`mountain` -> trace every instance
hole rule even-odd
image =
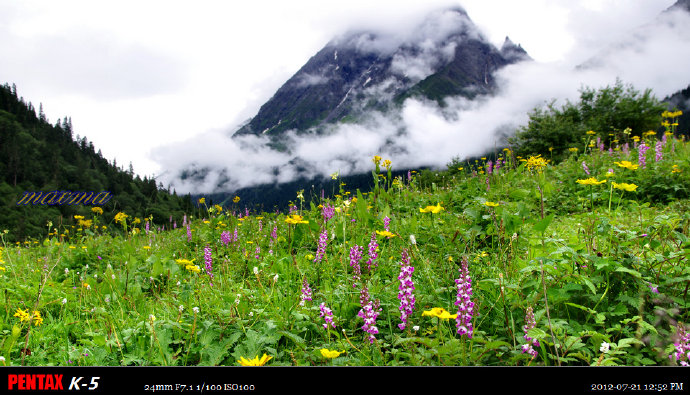
[[[25,193],[42,192],[44,196],[52,196],[51,191],[92,192],[96,194],[107,190],[112,198],[101,206],[103,212],[99,219],[100,225],[112,225],[112,229],[122,229],[112,222],[114,215],[122,210],[133,219],[153,216],[153,226],[167,225],[170,229],[170,221],[174,220],[181,224],[183,215],[191,212],[193,207],[190,196],[178,197],[175,192],[171,193],[151,178],[135,176],[132,167],[125,170],[107,161],[85,137],[74,137],[70,117],[59,120],[53,125],[48,122],[40,105],[38,115],[33,105],[17,95],[16,86],[0,85],[0,231],[8,230],[8,234],[4,235],[4,241],[17,241],[29,238],[44,238],[48,229],[46,225],[50,220],[54,225],[53,230],[60,226],[76,225],[74,214],[93,218],[92,206],[87,204],[51,204],[50,200],[28,203]],[[22,199],[27,203],[17,205]]]
[[[322,126],[339,122],[354,122],[371,111],[385,111],[399,105],[408,97],[424,97],[442,104],[447,96],[461,96],[469,99],[494,92],[496,88],[494,73],[506,65],[528,59],[527,52],[507,39],[500,50],[482,36],[463,9],[453,8],[433,12],[407,34],[365,31],[350,32],[331,41],[315,55],[264,104],[253,118],[236,132],[236,136],[252,134],[278,136],[289,130],[305,132],[311,128],[317,131]]]
[[[229,202],[236,193],[258,197],[253,202],[268,206],[281,205],[294,198],[295,190],[315,188],[316,193],[330,181],[323,169],[354,177],[353,182],[361,182],[356,176],[367,172],[365,160],[353,156],[353,150],[360,150],[348,144],[368,144],[368,150],[400,151],[394,140],[406,134],[405,125],[395,125],[410,97],[417,103],[429,103],[442,110],[461,99],[468,104],[494,94],[499,88],[495,73],[508,65],[531,59],[523,48],[507,38],[499,49],[485,38],[463,9],[455,7],[438,10],[421,17],[417,23],[391,30],[354,30],[334,38],[315,54],[262,105],[255,116],[241,126],[226,140],[216,140],[216,144],[226,146],[226,157],[220,160],[208,157],[167,166],[165,175],[178,189],[212,196],[218,202]],[[324,165],[313,163],[314,152],[323,150],[324,137],[341,140],[333,145],[346,148],[340,152],[330,152],[327,161],[338,162]],[[389,124],[387,134],[376,123],[382,119]],[[366,137],[355,131],[367,128]],[[349,128],[350,132],[342,132],[341,127]]]

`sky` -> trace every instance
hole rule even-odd
[[[641,89],[652,88],[659,98],[690,85],[689,43],[684,16],[679,16],[665,28],[644,27],[676,0],[501,0],[425,1],[311,0],[242,2],[201,0],[196,2],[124,0],[106,3],[83,0],[26,0],[22,1],[0,0],[0,83],[15,83],[19,94],[38,108],[41,103],[51,124],[66,116],[71,117],[75,135],[86,136],[106,158],[126,168],[131,161],[137,175],[158,176],[161,181],[173,182],[171,175],[192,163],[223,167],[232,172],[267,153],[260,148],[261,141],[227,142],[227,136],[254,114],[273,93],[333,37],[355,28],[378,29],[392,33],[410,28],[428,11],[451,5],[461,5],[484,36],[499,48],[506,36],[523,47],[536,62],[502,71],[503,90],[496,98],[479,103],[455,102],[451,118],[425,103],[408,101],[402,110],[401,121],[411,129],[407,153],[391,159],[402,165],[442,165],[455,155],[470,155],[494,144],[496,133],[485,133],[474,147],[449,145],[440,150],[426,141],[458,138],[458,130],[496,129],[525,121],[525,112],[549,98],[574,99],[582,84],[602,85],[614,83],[617,76]],[[398,125],[384,117],[369,125],[343,130],[339,138],[310,141],[295,139],[293,152],[310,160],[323,175],[347,166],[327,158],[332,146],[336,157],[352,156],[365,158],[375,152],[342,141],[343,135],[374,147]],[[572,69],[597,53],[602,62],[595,71],[574,75]],[[248,185],[269,167],[255,166],[233,184],[236,188]],[[210,192],[215,182],[204,185],[175,185],[179,192]],[[290,157],[265,157],[266,166],[283,166]],[[277,179],[265,179],[269,182],[289,180],[292,176],[288,169]],[[632,41],[611,51],[611,44]],[[372,135],[375,128],[381,136]]]

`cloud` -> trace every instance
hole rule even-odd
[[[500,69],[496,76],[500,88],[496,95],[470,101],[463,98],[450,98],[443,109],[434,102],[416,99],[407,99],[399,110],[386,113],[371,113],[368,118],[356,124],[341,124],[333,126],[324,135],[287,133],[287,152],[277,152],[267,147],[268,138],[260,136],[247,136],[231,139],[226,138],[227,131],[209,132],[200,142],[171,145],[155,151],[156,159],[168,171],[163,178],[179,192],[205,193],[234,190],[255,185],[286,182],[302,177],[326,176],[337,171],[344,175],[368,172],[372,167],[371,159],[375,154],[391,159],[395,169],[423,167],[442,168],[455,157],[465,158],[481,155],[501,147],[507,135],[528,121],[528,111],[555,98],[558,104],[578,100],[581,87],[598,88],[615,83],[617,77],[641,90],[652,88],[658,99],[690,85],[690,32],[683,27],[690,25],[690,13],[675,12],[666,14],[650,24],[635,30],[596,53],[587,67],[575,68],[580,63],[528,61]],[[181,181],[178,176],[186,169],[204,170],[208,174],[202,179]],[[424,71],[424,66],[402,59],[396,66],[402,72],[414,73]],[[381,87],[370,87],[372,93]]]
[[[4,43],[0,46],[4,53],[11,56],[4,63],[4,72],[7,76],[26,74],[34,76],[28,84],[40,86],[43,92],[62,93],[67,92],[100,100],[130,98],[134,99],[153,95],[168,94],[178,91],[184,87],[186,79],[184,64],[181,60],[158,50],[136,43],[130,43],[116,39],[103,31],[87,28],[65,30],[51,34],[36,34],[19,38],[18,34],[5,26],[0,25],[0,40]]]
[[[323,75],[317,74],[304,73],[304,74],[299,75],[298,79],[295,86],[300,88],[323,84],[328,83],[329,79]]]

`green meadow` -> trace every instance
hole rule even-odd
[[[241,195],[227,206],[210,205],[202,198],[181,224],[158,223],[121,212],[108,222],[99,206],[56,227],[57,219],[46,223],[43,237],[10,243],[7,230],[1,233],[0,353],[4,366],[188,366],[195,365],[384,366],[475,365],[486,366],[677,365],[688,364],[688,308],[690,236],[690,146],[673,129],[678,113],[663,113],[666,133],[645,133],[585,131],[556,161],[549,153],[520,156],[508,147],[482,159],[451,163],[446,171],[411,172],[394,178],[395,162],[378,156],[371,161],[372,189],[366,194],[339,181],[337,194],[323,198],[298,193],[293,203],[279,212],[253,212],[243,207]]]

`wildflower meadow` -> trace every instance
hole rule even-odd
[[[188,366],[243,365],[286,366],[534,366],[689,365],[688,292],[690,288],[690,145],[673,132],[674,113],[665,113],[666,134],[588,131],[560,163],[545,155],[521,155],[507,147],[481,159],[452,163],[447,171],[394,172],[395,158],[373,157],[371,191],[352,190],[334,174],[337,194],[327,197],[299,192],[290,206],[275,212],[252,212],[237,195],[228,205],[209,205],[203,197],[179,226],[118,213],[112,222],[102,223],[104,205],[56,226],[47,222],[44,237],[11,244],[3,231],[0,261],[2,322],[0,328],[0,364],[7,366]]]

